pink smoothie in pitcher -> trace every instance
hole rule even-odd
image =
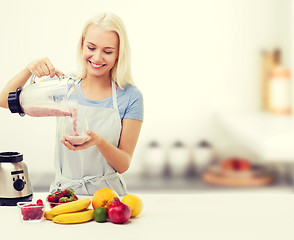
[[[72,112],[68,109],[56,108],[57,107],[47,106],[28,106],[26,107],[25,108],[25,112],[29,115],[33,117],[38,117],[59,116],[72,116]]]

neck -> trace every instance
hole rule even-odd
[[[110,75],[108,78],[98,77],[89,76],[89,75],[82,79],[81,86],[83,93],[88,99],[95,100],[101,100],[105,99],[110,96],[111,96],[112,92],[111,81]]]
[[[111,77],[109,76],[104,76],[98,77],[90,75],[88,75],[84,78],[83,79],[84,83],[87,83],[88,86],[103,88],[107,88],[107,87],[111,86]]]

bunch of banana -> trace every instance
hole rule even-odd
[[[91,200],[89,199],[80,199],[82,200],[78,200],[71,202],[65,203],[57,206],[53,208],[49,211],[45,211],[45,217],[47,220],[51,220],[56,223],[62,224],[66,224],[79,223],[86,222],[92,220],[93,218],[94,209],[88,209],[89,205],[91,204]]]

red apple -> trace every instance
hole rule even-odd
[[[249,161],[245,159],[233,158],[228,158],[221,162],[221,168],[224,170],[230,170],[241,171],[245,171],[250,170],[251,166],[250,162]]]
[[[248,160],[244,159],[240,159],[239,162],[238,166],[240,171],[243,171],[250,170],[251,166],[250,162]]]

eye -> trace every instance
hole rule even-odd
[[[107,54],[111,54],[113,52],[111,51],[103,51]]]
[[[91,51],[95,50],[95,48],[87,46],[89,47],[87,48]]]

